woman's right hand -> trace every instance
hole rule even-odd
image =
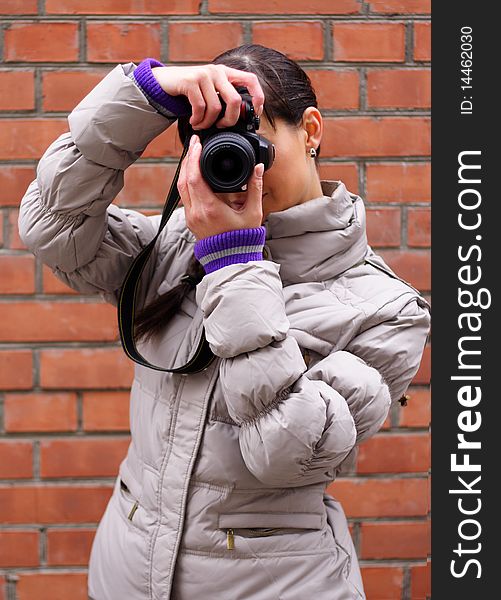
[[[193,129],[198,130],[206,129],[213,125],[222,109],[218,92],[226,103],[225,115],[215,125],[220,128],[230,127],[236,124],[239,118],[242,98],[232,84],[246,86],[251,96],[255,113],[261,117],[265,98],[257,76],[253,73],[232,68],[222,64],[211,64],[197,66],[177,66],[153,67],[152,71],[159,84],[165,92],[172,96],[183,95],[187,97],[192,107],[192,115],[189,122]]]

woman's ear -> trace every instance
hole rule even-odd
[[[305,132],[305,146],[308,148],[314,147],[316,149],[320,144],[323,132],[323,119],[319,110],[315,107],[311,106],[311,107],[306,108],[303,114],[303,128]]]

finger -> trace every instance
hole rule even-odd
[[[203,204],[206,205],[212,201],[212,191],[202,176],[200,168],[200,159],[202,147],[196,134],[192,136],[193,142],[189,149],[188,163],[186,169],[186,181],[192,208],[195,210],[200,209],[201,201],[203,197]]]
[[[236,124],[240,116],[241,105],[242,103],[242,98],[233,85],[224,77],[216,81],[216,86],[220,93],[220,95],[226,103],[226,108],[224,117],[215,123],[218,128],[230,127]]]
[[[209,77],[204,77],[200,82],[200,88],[204,98],[205,104],[205,112],[204,117],[201,122],[197,123],[196,130],[206,129],[210,127],[216,120],[222,109],[222,106],[215,88],[213,80]]]
[[[262,164],[264,172],[264,167],[263,163],[258,163],[260,164],[255,166],[253,171],[247,182],[247,193],[244,211],[249,217],[256,218],[261,222],[263,218],[263,176],[259,174],[258,166]]]
[[[250,212],[262,215],[262,195],[263,183],[264,163],[258,163],[254,168],[253,172],[248,181],[247,190],[247,201],[245,207]]]
[[[262,108],[264,105],[265,98],[258,78],[254,73],[238,70],[224,65],[224,67],[230,82],[245,86],[248,90],[251,96],[255,112],[261,117],[262,112]]]
[[[191,199],[189,195],[189,191],[187,186],[186,175],[189,153],[187,153],[181,163],[181,165],[177,183],[177,187],[183,206],[189,210],[191,209]]]
[[[198,124],[204,117],[206,105],[204,97],[199,87],[194,87],[190,88],[188,92],[188,99],[192,108],[192,115],[189,121],[192,127]]]

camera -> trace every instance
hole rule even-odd
[[[255,132],[259,129],[260,117],[255,114],[251,96],[246,87],[235,86],[242,98],[239,118],[236,124],[230,127],[222,128],[216,127],[215,123],[225,115],[226,104],[220,96],[222,109],[214,124],[210,128],[191,132],[199,136],[202,147],[200,162],[200,169],[204,178],[214,192],[239,192],[246,189],[247,182],[251,175],[256,164],[263,162],[265,171],[272,166],[275,156],[275,146],[265,138]]]

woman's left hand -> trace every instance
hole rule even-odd
[[[228,205],[213,192],[203,177],[200,168],[201,144],[198,137],[195,133],[191,138],[189,149],[181,166],[177,185],[185,210],[187,226],[198,240],[231,230],[261,227],[263,215],[262,200],[262,172],[259,176],[258,168],[262,163],[255,166],[253,173],[248,181],[247,186],[245,203],[241,209],[236,210]]]

